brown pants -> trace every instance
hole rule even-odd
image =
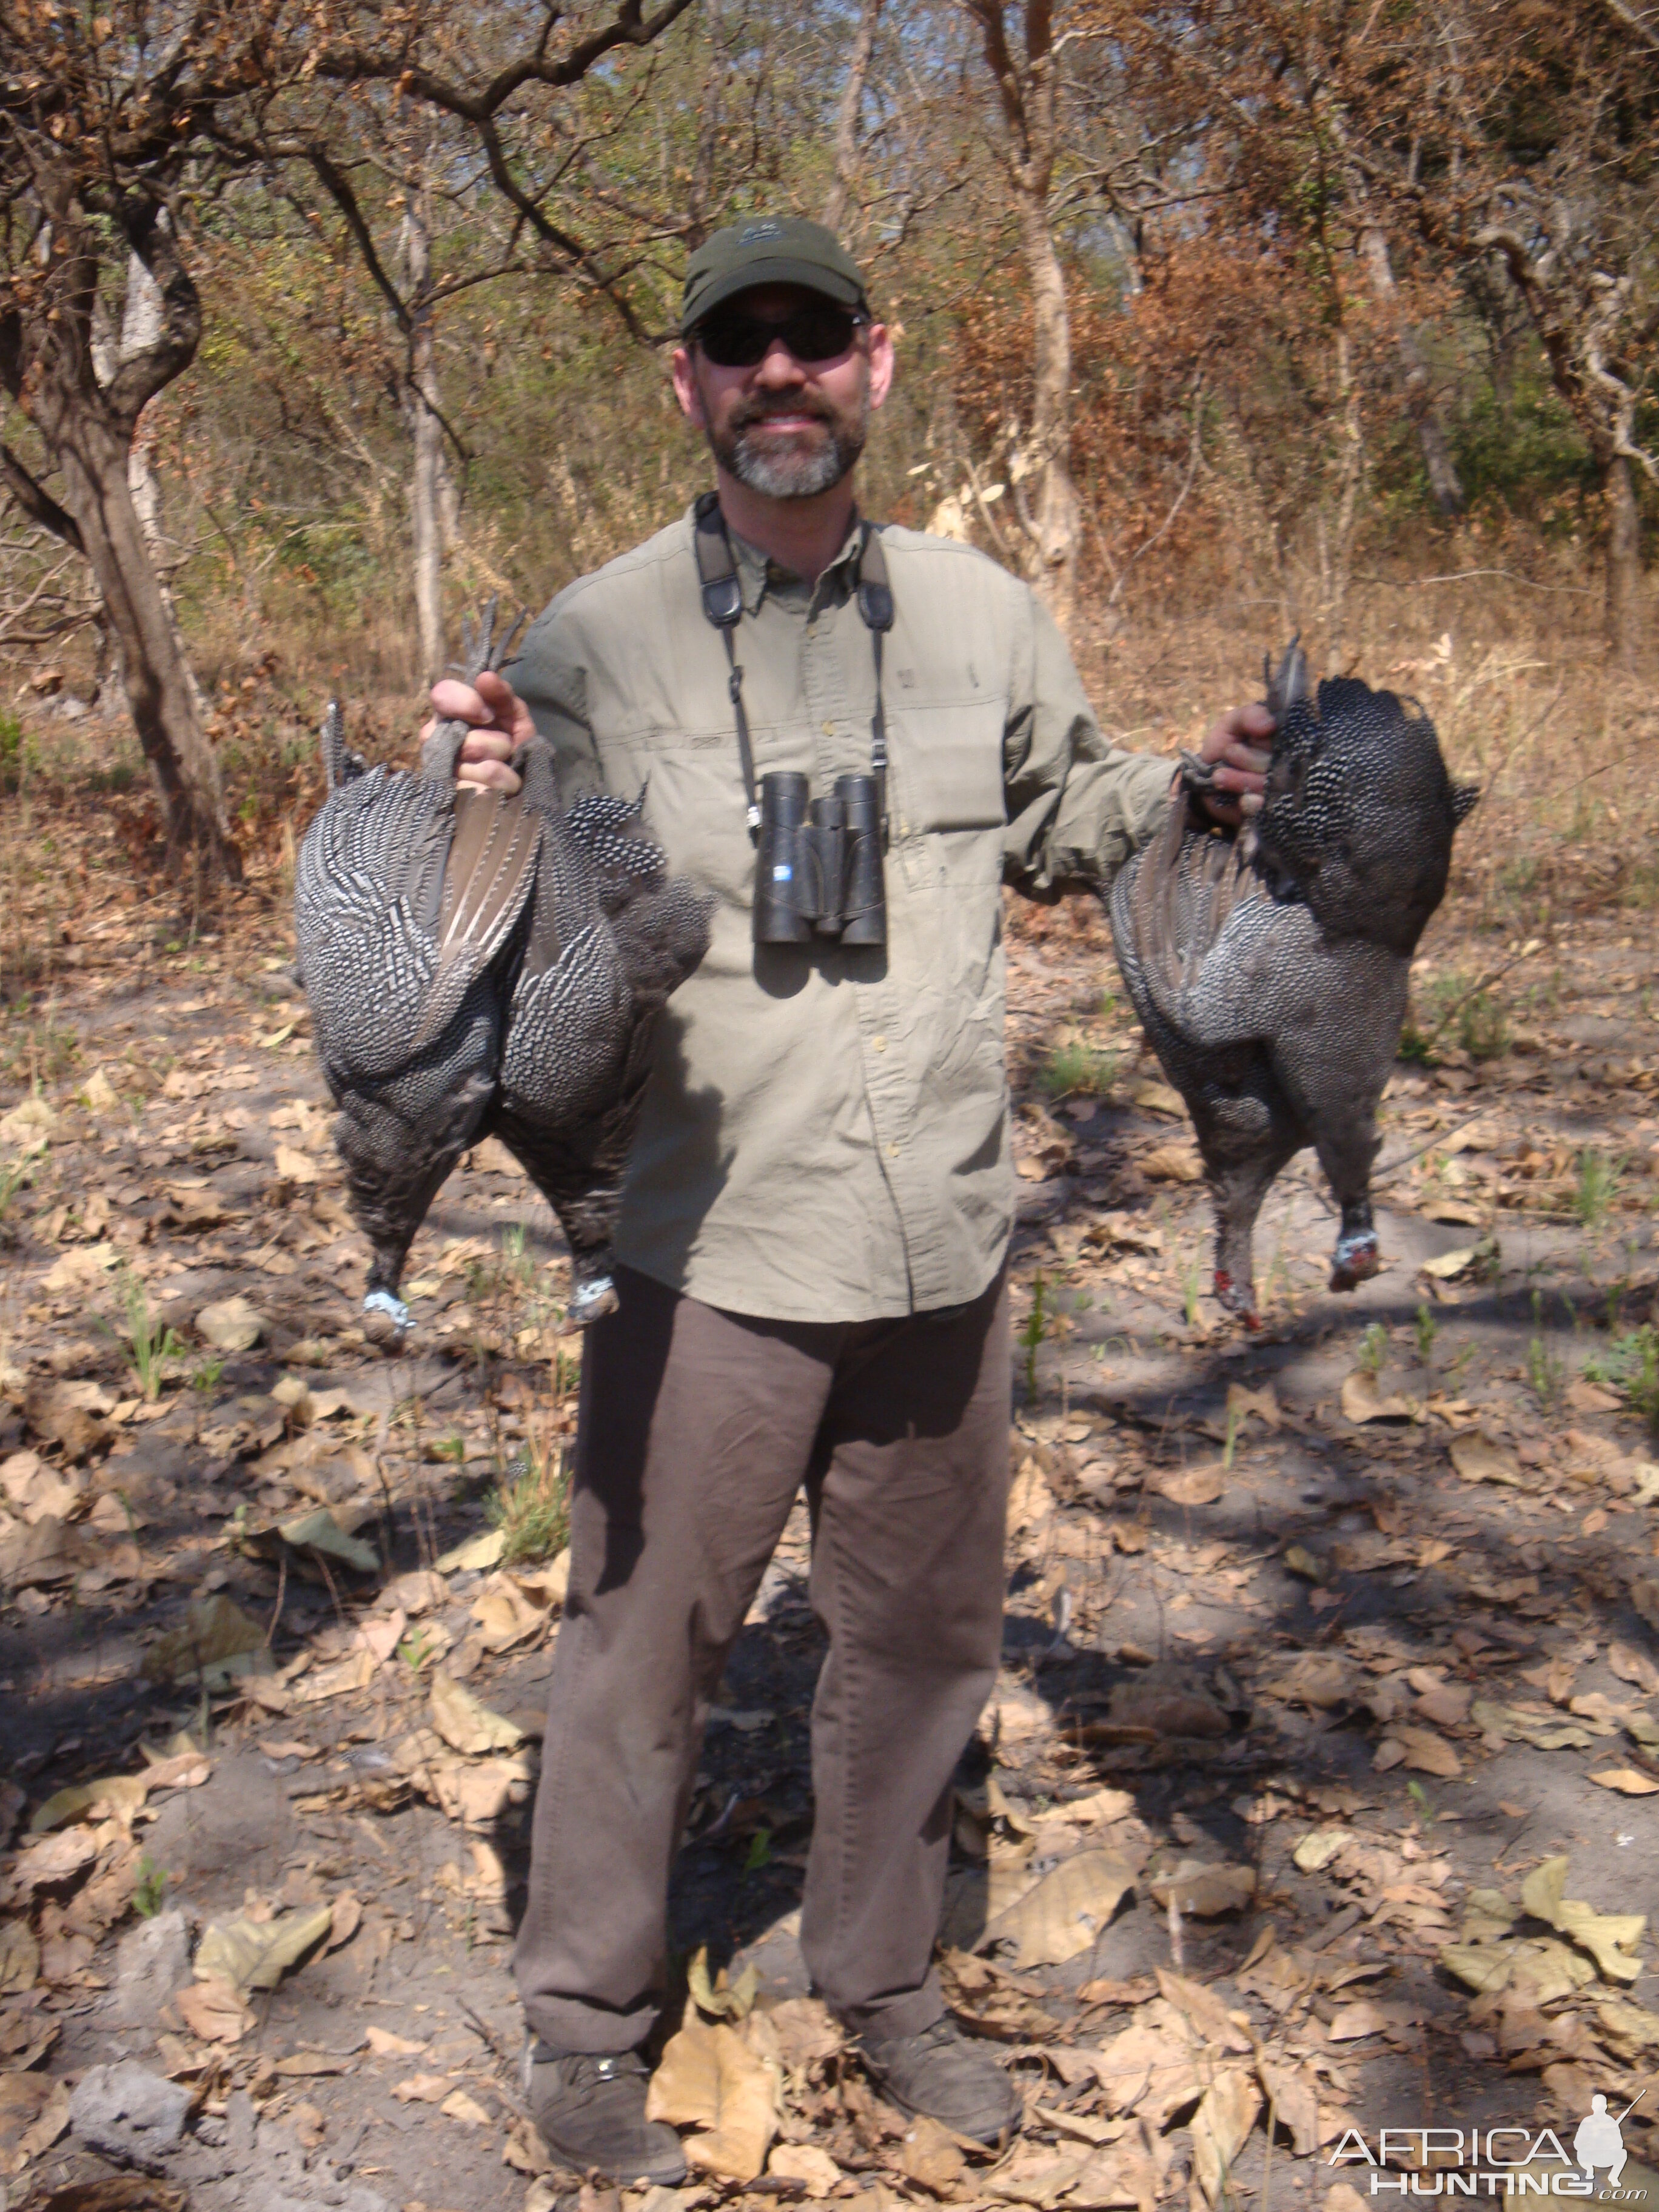
[[[930,1966],[950,1848],[951,1774],[994,1680],[1000,1652],[1010,1408],[1009,1316],[1000,1279],[971,1304],[940,1316],[849,1325],[761,1322],[718,1310],[621,1268],[619,1310],[591,1329],[586,1348],[571,1519],[572,1576],[552,1670],[527,1906],[514,1966],[529,2025],[546,2045],[563,2052],[618,2052],[646,2039],[665,1993],[666,1891],[711,1697],[803,1480],[813,1519],[810,1599],[830,1639],[811,1722],[815,1819],[802,1910],[801,1947],[816,1989],[850,2028],[896,2037],[921,2031],[943,2010]]]

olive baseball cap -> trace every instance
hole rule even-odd
[[[713,310],[744,290],[766,284],[792,284],[816,291],[843,307],[868,312],[864,281],[856,264],[828,228],[803,217],[757,216],[717,231],[693,252],[687,265],[683,299],[681,333],[687,336]]]

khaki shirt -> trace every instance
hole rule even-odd
[[[566,797],[595,788],[645,799],[645,823],[671,865],[714,896],[711,950],[668,1005],[629,1173],[616,1251],[624,1263],[718,1308],[799,1322],[876,1319],[954,1304],[976,1297],[1001,1265],[1014,1216],[1004,1050],[1003,880],[1042,895],[1072,885],[1102,885],[1158,826],[1171,766],[1105,744],[1059,631],[1025,585],[970,548],[892,526],[882,532],[896,619],[885,641],[883,688],[890,750],[886,948],[755,945],[750,931],[755,864],[722,637],[702,613],[690,515],[557,596],[529,633],[510,678],[559,757]],[[874,684],[872,644],[853,595],[860,539],[854,530],[835,565],[811,586],[734,539],[744,611],[735,635],[758,778],[772,769],[804,771],[823,794],[840,773],[869,770]]]

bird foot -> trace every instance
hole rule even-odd
[[[1262,1328],[1261,1318],[1255,1309],[1253,1284],[1237,1285],[1228,1271],[1218,1267],[1213,1273],[1213,1295],[1224,1309],[1236,1316],[1246,1328],[1254,1331]]]
[[[400,1343],[413,1327],[412,1313],[407,1304],[390,1291],[378,1290],[366,1294],[363,1305],[365,1334],[373,1341],[379,1344]]]
[[[585,1328],[596,1320],[617,1310],[618,1300],[614,1284],[610,1274],[584,1279],[574,1285],[566,1317],[566,1328],[576,1329]]]
[[[1367,1231],[1340,1237],[1334,1251],[1332,1272],[1328,1287],[1334,1291],[1350,1291],[1380,1272],[1381,1264],[1377,1238],[1374,1231]]]

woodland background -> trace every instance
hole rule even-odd
[[[967,537],[1035,580],[1066,623],[1109,725],[1153,744],[1248,681],[1262,647],[1300,627],[1326,665],[1475,680],[1446,739],[1479,770],[1522,769],[1542,730],[1592,742],[1644,702],[1654,597],[1645,565],[1658,507],[1657,11],[1616,0],[707,0],[472,11],[447,1],[5,1],[0,11],[0,382],[5,392],[0,645],[15,698],[0,727],[0,770],[9,786],[154,788],[127,841],[239,873],[242,853],[302,826],[320,697],[335,686],[399,744],[469,604],[491,591],[532,605],[667,520],[708,477],[665,375],[685,254],[715,226],[752,210],[821,214],[845,234],[902,339],[899,391],[876,426],[864,489],[871,512]]]

